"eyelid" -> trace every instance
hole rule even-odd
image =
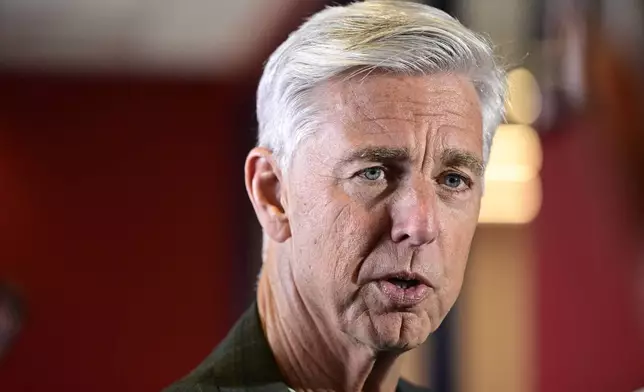
[[[389,183],[394,182],[398,182],[403,174],[403,169],[395,165],[391,165],[379,163],[372,162],[370,166],[366,166],[353,174],[350,178],[358,178],[367,180],[368,179],[364,178],[364,173],[368,170],[373,169],[377,169],[382,171],[382,178],[375,181],[376,182],[385,181]],[[374,182],[373,180],[368,180],[370,182]]]
[[[354,173],[354,175],[358,175],[365,172],[366,171],[372,169],[380,169],[384,171],[386,171],[389,169],[383,165],[379,164],[370,164],[372,165],[362,167]]]
[[[448,169],[442,172],[439,176],[444,176],[450,174],[454,174],[459,176],[463,178],[466,182],[471,183],[473,183],[472,176],[456,168],[448,168]]]
[[[355,173],[354,173],[353,177],[359,176],[363,176],[367,171],[373,169],[377,169],[382,170],[385,177],[387,176],[388,172],[387,168],[381,165],[376,165],[367,167],[364,168],[359,170]]]
[[[472,189],[474,183],[470,176],[455,169],[450,169],[452,170],[447,170],[443,172],[437,177],[437,181],[440,186],[453,193],[459,193],[468,190]],[[459,176],[465,185],[466,189],[461,189],[448,187],[440,182],[441,179],[448,175],[455,175]]]

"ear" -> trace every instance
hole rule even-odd
[[[246,189],[260,223],[266,234],[276,242],[283,242],[291,237],[290,225],[285,210],[284,202],[286,198],[285,192],[286,188],[282,182],[282,175],[272,154],[267,148],[257,147],[250,151],[245,161],[245,181]]]

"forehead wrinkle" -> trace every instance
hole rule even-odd
[[[369,122],[373,122],[382,128],[386,130],[386,126],[381,121],[402,121],[414,123],[424,123],[428,122],[427,118],[438,117],[445,117],[445,111],[430,111],[431,106],[426,103],[417,106],[422,106],[426,108],[426,111],[415,108],[407,108],[399,106],[407,106],[408,101],[381,101],[377,104],[389,103],[393,104],[382,111],[372,107],[369,114],[363,107],[357,119],[355,117],[350,121],[355,124],[360,124]]]
[[[357,115],[362,117],[362,119],[355,119],[355,115],[352,122],[355,124],[370,122],[374,123],[384,134],[389,134],[392,136],[396,133],[391,131],[383,122],[389,120],[412,122],[417,122],[413,113],[399,117],[395,115],[379,115],[376,113],[368,113],[368,111],[377,112],[375,106],[377,106],[379,102],[377,101],[371,101],[367,98],[360,99],[355,88],[351,88],[350,91],[354,98],[351,107],[355,109]],[[394,108],[396,112],[400,112],[399,107],[400,103],[407,103],[407,101],[386,100],[388,101],[379,101],[394,104],[387,108],[389,109]],[[366,108],[371,105],[370,111]]]
[[[453,100],[447,100],[437,97],[433,97],[425,102],[401,100],[403,101],[387,100],[362,103],[356,106],[358,116],[363,118],[354,120],[356,123],[373,120],[398,120],[417,121],[424,118],[431,117],[445,118],[446,122],[451,117],[466,119],[475,105],[467,100],[457,97]],[[368,110],[364,110],[367,105],[371,106]]]
[[[408,141],[404,144],[411,144],[409,149],[412,153],[417,151],[419,134],[425,134],[431,126],[431,122],[425,119],[411,118],[385,117],[376,117],[369,119],[355,120],[350,122],[348,130],[367,135],[381,135],[386,136],[397,144],[403,140]],[[388,124],[393,121],[398,124]],[[405,125],[400,125],[401,121]],[[373,124],[376,126],[369,126]],[[410,138],[413,140],[408,140]]]
[[[467,101],[465,105],[462,105],[463,101],[462,94],[455,91],[446,90],[440,91],[426,90],[427,95],[424,100],[420,101],[404,97],[398,100],[390,99],[377,99],[377,96],[369,102],[374,106],[383,105],[389,105],[418,107],[430,109],[431,108],[438,108],[444,110],[450,110],[444,107],[453,105],[455,102],[459,107],[462,106],[471,107],[472,103]]]
[[[466,117],[463,112],[455,110],[447,109],[444,110],[445,113],[459,117]]]
[[[375,105],[382,104],[397,104],[395,105],[404,104],[407,106],[413,106],[428,107],[432,106],[431,103],[432,100],[439,99],[436,97],[430,97],[426,100],[422,101],[410,100],[411,99],[398,100],[384,99],[380,100],[374,100],[371,102]]]
[[[349,80],[341,83],[337,81],[320,86],[316,89],[323,104],[343,117],[355,118],[359,117],[370,120],[377,120],[375,113],[383,111],[391,113],[402,111],[407,112],[402,118],[411,117],[436,116],[446,113],[450,113],[462,116],[475,105],[470,99],[463,100],[462,93],[463,82],[450,82],[447,87],[428,85],[425,91],[425,99],[419,101],[408,95],[408,83],[395,84],[373,89],[366,87],[364,81],[359,83]],[[392,99],[391,97],[402,92],[401,99]],[[458,107],[456,111],[451,109],[454,105]],[[385,106],[384,110],[378,108],[378,106]]]
[[[421,123],[428,122],[422,117],[438,117],[443,115],[440,113],[422,114],[412,113],[412,116],[407,117],[387,116],[386,115],[369,118],[360,119],[352,121],[352,123],[357,124],[379,121],[405,121],[415,123]]]

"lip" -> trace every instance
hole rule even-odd
[[[433,287],[427,278],[419,274],[405,271],[401,271],[376,277],[373,281],[378,289],[387,299],[390,304],[397,308],[407,308],[415,306],[421,303],[429,294]],[[393,279],[415,280],[420,283],[412,287],[404,288],[400,287],[388,280]]]
[[[385,281],[393,279],[414,280],[418,281],[422,284],[427,286],[433,288],[433,286],[429,279],[425,276],[421,274],[413,272],[405,271],[399,271],[395,272],[379,275],[375,276],[372,280],[380,281],[383,280]]]

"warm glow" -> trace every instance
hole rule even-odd
[[[506,102],[506,114],[509,121],[520,124],[531,124],[537,119],[541,112],[542,106],[542,95],[538,84],[531,72],[524,68],[517,68],[508,73],[508,98]]]
[[[537,175],[541,168],[542,160],[542,154],[540,140],[538,135],[532,127],[524,125],[508,124],[503,124],[498,127],[493,142],[490,158],[486,172],[486,176],[494,179],[497,171],[517,170],[518,166],[532,171],[532,176]]]
[[[541,204],[541,184],[539,174],[542,161],[542,153],[539,137],[531,127],[524,125],[501,125],[496,133],[485,177],[485,192],[483,197],[479,219],[480,223],[520,224],[529,222],[535,218],[539,211]]]
[[[528,223],[536,217],[540,209],[541,203],[541,182],[539,176],[527,181],[487,181],[486,184],[485,194],[483,198],[479,218],[479,223],[516,224]]]

